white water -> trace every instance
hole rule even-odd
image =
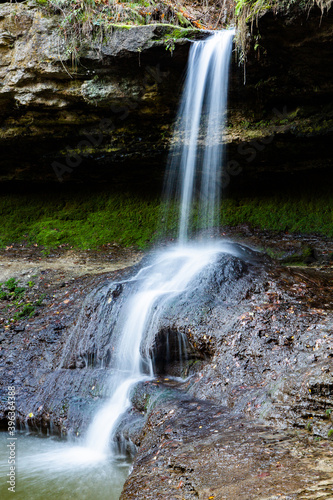
[[[179,241],[183,243],[187,241],[194,205],[198,197],[198,216],[200,228],[206,229],[218,224],[220,204],[221,178],[223,150],[223,136],[226,118],[229,68],[234,30],[229,30],[215,34],[205,41],[195,42],[191,51],[184,91],[178,114],[174,136],[174,143],[168,169],[169,175],[166,185],[166,193],[167,203],[175,197],[180,200],[180,212]]]
[[[7,475],[9,471],[7,447],[8,441],[8,434],[2,431],[0,438],[0,492],[0,500],[70,500],[118,500],[129,470],[130,463],[124,460],[108,459],[80,446],[73,446],[71,442],[66,442],[53,438],[45,438],[17,433],[16,479],[16,488],[15,493],[8,491]]]
[[[196,179],[199,173],[200,208],[201,227],[213,227],[219,207],[220,177],[223,149],[221,145],[226,107],[229,63],[232,45],[233,31],[226,31],[212,36],[207,41],[194,43],[191,51],[187,78],[180,110],[179,124],[174,135],[179,144],[174,148],[171,172],[167,184],[167,191],[170,198],[178,191],[180,203],[179,243],[172,248],[156,254],[150,265],[142,269],[133,279],[135,290],[122,305],[112,336],[114,343],[111,364],[112,371],[108,389],[110,399],[95,416],[82,446],[63,446],[38,454],[38,463],[45,467],[45,496],[49,496],[47,492],[47,483],[52,489],[52,480],[59,476],[59,489],[66,470],[71,472],[70,478],[82,476],[82,482],[87,470],[94,470],[93,465],[104,474],[104,464],[116,463],[118,453],[111,444],[123,415],[131,404],[131,393],[137,382],[154,378],[153,365],[149,350],[158,329],[161,316],[170,302],[185,290],[189,289],[194,278],[222,252],[231,253],[230,246],[224,247],[222,243],[194,245],[187,243],[192,210],[195,202]],[[27,479],[35,474],[33,467],[38,468],[31,457],[22,469]],[[106,498],[104,493],[94,495],[92,490],[91,498]],[[40,498],[34,492],[30,498]]]
[[[138,291],[123,305],[119,322],[122,326],[121,336],[115,357],[114,372],[111,377],[110,384],[111,399],[97,414],[88,431],[86,442],[87,447],[99,453],[106,454],[122,415],[130,405],[130,393],[132,389],[139,381],[154,377],[152,364],[148,350],[158,329],[158,322],[161,314],[165,309],[168,303],[187,288],[193,278],[206,266],[215,259],[218,252],[222,250],[222,246],[198,247],[188,245],[174,247],[157,255],[152,265],[144,268],[133,278],[134,281],[141,280],[141,285]]]
[[[230,247],[224,250],[222,244],[195,246],[187,244],[190,216],[194,201],[195,178],[197,170],[201,173],[200,190],[200,208],[199,215],[203,227],[210,227],[216,220],[216,214],[219,209],[220,178],[223,148],[221,144],[226,110],[229,65],[234,31],[229,30],[212,35],[208,40],[194,43],[192,47],[188,67],[188,72],[179,113],[179,123],[174,136],[184,138],[178,152],[172,151],[172,166],[167,188],[170,198],[174,182],[180,193],[180,213],[179,244],[170,250],[158,254],[151,265],[141,270],[133,279],[141,281],[141,286],[126,302],[123,306],[118,323],[121,330],[114,360],[114,370],[110,382],[110,400],[97,414],[88,431],[86,442],[87,447],[105,455],[108,451],[122,415],[131,406],[130,395],[132,388],[140,381],[154,377],[152,361],[149,356],[148,347],[158,330],[158,321],[168,302],[172,300],[190,285],[191,280],[222,251],[230,252]],[[203,153],[199,154],[199,138],[204,142],[200,145]]]

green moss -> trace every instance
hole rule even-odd
[[[310,263],[314,261],[314,250],[309,246],[304,246],[301,250],[300,252],[296,252],[294,255],[288,256],[282,259],[281,260],[282,263],[286,265],[305,265]]]
[[[37,244],[50,249],[64,244],[83,249],[97,248],[108,243],[145,248],[164,237],[166,233],[172,238],[177,234],[178,216],[177,207],[172,204],[165,228],[160,227],[161,214],[163,207],[158,197],[128,193],[90,192],[83,190],[79,192],[52,193],[24,195],[0,195],[0,246],[4,246],[24,241],[30,244]],[[333,197],[330,193],[319,195],[301,195],[297,197],[290,195],[232,198],[224,200],[221,207],[221,224],[227,226],[236,226],[246,223],[256,228],[277,231],[303,233],[315,233],[333,237]],[[193,228],[200,229],[203,223],[198,216],[198,210],[193,211]],[[305,247],[301,259],[306,259],[311,249]]]
[[[224,226],[237,226],[246,223],[260,229],[268,229],[274,231],[296,233],[316,233],[332,237],[333,235],[333,197],[329,194],[320,196],[314,195],[302,195],[298,197],[286,194],[280,195],[234,198],[223,200],[220,212],[220,223]],[[198,210],[194,210],[192,224],[193,228],[198,229],[202,228],[202,222],[198,216]],[[302,261],[309,256],[306,254],[301,256]],[[175,215],[172,222],[176,223]]]
[[[333,198],[328,194],[319,197],[308,195],[296,197],[280,196],[249,198],[226,200],[222,205],[222,223],[235,226],[245,222],[261,229],[268,229],[278,231],[282,231],[306,233],[318,233],[333,237]]]
[[[198,34],[198,30],[191,28],[174,28],[170,35],[167,35],[167,38],[172,38],[175,40],[186,38],[190,38],[195,35]]]
[[[39,299],[32,302],[29,301],[30,289],[34,286],[33,282],[29,281],[26,286],[18,286],[18,280],[14,278],[10,278],[4,283],[0,283],[0,307],[5,307],[7,318],[2,318],[1,321],[8,325],[20,319],[34,316],[36,312],[37,307],[41,305],[45,297],[43,294]]]
[[[175,47],[176,41],[182,39],[190,39],[194,37],[197,35],[199,30],[191,28],[175,28],[177,29],[173,29],[171,33],[165,35],[165,36],[162,40],[165,44],[167,51],[168,49],[171,53],[174,51]]]
[[[157,199],[143,199],[138,196],[126,194],[91,194],[83,192],[77,194],[55,195],[34,195],[28,196],[10,195],[0,196],[0,245],[4,246],[14,242],[25,241],[47,247],[56,247],[62,244],[66,244],[79,248],[96,248],[107,243],[116,243],[126,246],[135,245],[139,247],[145,247],[153,238],[159,211],[159,204]]]
[[[247,21],[251,20],[254,17],[265,12],[266,11],[271,9],[277,2],[273,0],[237,0],[235,10],[236,17],[239,17],[245,10],[247,14]]]
[[[15,321],[19,319],[21,319],[25,317],[31,317],[35,314],[36,310],[34,305],[29,303],[29,304],[24,304],[21,310],[13,315],[13,320]]]
[[[279,260],[283,258],[285,254],[285,252],[276,250],[269,248],[261,248],[261,250],[266,252],[272,259],[276,259]]]

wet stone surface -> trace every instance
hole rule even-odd
[[[186,292],[163,317],[161,330],[183,333],[191,346],[186,380],[180,390],[183,396],[153,406],[140,440],[141,446],[135,459],[133,471],[125,485],[122,500],[132,498],[199,499],[306,499],[333,498],[332,427],[333,388],[332,335],[332,269],[324,264],[314,267],[278,267],[274,261],[255,259],[250,255],[240,260],[236,257],[221,257],[220,265],[207,272],[202,280],[199,276],[200,287],[190,297]],[[239,270],[228,274],[228,269]]]
[[[0,301],[0,425],[7,430],[6,411],[6,389],[9,385],[16,387],[17,397],[16,413],[18,426],[22,428],[28,427],[33,430],[44,433],[77,434],[90,422],[100,398],[102,389],[109,376],[108,370],[101,370],[100,364],[93,369],[88,368],[90,360],[82,356],[80,352],[72,353],[76,361],[62,369],[64,352],[73,326],[79,316],[82,305],[91,291],[106,288],[114,281],[123,279],[135,271],[124,268],[137,262],[141,257],[138,252],[125,251],[121,254],[118,250],[104,252],[77,252],[59,251],[47,258],[40,255],[40,249],[13,248],[3,252],[1,260],[1,279],[4,283],[9,277],[14,277],[24,287],[29,280],[35,283],[28,291],[27,300],[35,301],[43,297],[41,305],[37,307],[34,316],[11,321],[16,307],[7,301]]]
[[[332,470],[333,462],[333,446],[331,442],[315,440],[303,432],[299,433],[278,431],[254,420],[246,419],[240,414],[233,414],[226,408],[201,400],[188,399],[160,404],[152,411],[145,428],[145,436],[136,458],[133,471],[125,484],[121,499],[202,499],[228,500],[233,499],[279,499],[332,498],[333,484]]]
[[[157,379],[139,385],[133,393],[132,406],[117,436],[122,449],[133,454],[134,444],[138,449],[132,473],[126,482],[122,499],[140,498],[191,499],[306,499],[333,498],[332,430],[333,402],[332,270],[327,256],[333,243],[318,239],[315,249],[320,258],[306,267],[281,267],[277,261],[238,246],[238,255],[221,254],[216,266],[210,266],[206,273],[197,277],[190,292],[185,292],[173,302],[160,319],[151,351],[162,355],[167,334],[175,339],[180,334],[186,345],[180,363],[175,342],[172,356],[156,367]],[[0,334],[0,423],[6,429],[6,387],[13,384],[17,389],[17,407],[18,425],[45,433],[82,434],[97,410],[107,398],[107,388],[112,356],[112,326],[129,289],[116,283],[134,275],[137,268],[120,269],[129,264],[134,264],[139,256],[114,257],[119,269],[105,269],[108,252],[103,256],[80,255],[57,267],[60,255],[48,258],[24,254],[29,251],[12,248],[2,255],[2,278],[17,277],[25,284],[33,278],[32,297],[47,294],[34,317],[7,323],[9,312],[4,306],[1,311],[3,319]],[[297,239],[281,238],[281,247],[297,248]],[[239,240],[254,246],[260,235],[252,234]],[[172,379],[172,375],[188,377],[182,382]],[[103,318],[98,317],[103,304],[107,305]],[[12,252],[12,266],[7,266]]]

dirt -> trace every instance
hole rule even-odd
[[[141,260],[143,253],[137,250],[131,248],[127,249],[115,246],[110,246],[97,251],[87,250],[78,250],[63,248],[53,249],[51,252],[37,246],[13,245],[1,250],[0,251],[0,281],[2,282],[12,277],[19,279],[27,277],[47,271],[62,275],[66,275],[67,278],[75,278],[86,275],[93,275],[110,272],[137,264]]]

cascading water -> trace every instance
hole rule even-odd
[[[68,483],[69,491],[73,491],[72,479],[74,467],[81,480],[74,486],[78,489],[76,498],[83,498],[81,490],[86,476],[85,488],[91,481],[91,472],[95,474],[94,466],[104,478],[113,475],[123,477],[118,466],[109,471],[109,462],[105,459],[110,453],[110,444],[113,439],[122,416],[131,404],[130,397],[132,388],[139,382],[154,377],[153,363],[150,350],[159,328],[162,315],[183,292],[195,290],[194,281],[208,265],[216,260],[221,252],[235,254],[231,247],[220,242],[193,244],[187,243],[193,213],[196,208],[201,228],[210,228],[217,224],[217,216],[219,208],[220,176],[223,152],[222,137],[225,120],[228,80],[228,71],[234,32],[230,30],[215,34],[204,41],[194,43],[191,50],[187,77],[175,133],[168,178],[166,182],[166,193],[170,200],[178,197],[180,208],[179,241],[173,248],[157,253],[149,266],[145,267],[133,278],[125,283],[113,284],[96,292],[99,303],[90,310],[91,319],[86,329],[81,329],[80,317],[67,344],[67,348],[55,377],[72,367],[69,359],[75,351],[89,361],[88,365],[93,366],[97,359],[104,359],[105,364],[110,367],[110,378],[107,390],[109,402],[99,410],[90,426],[83,446],[60,446],[36,457],[22,453],[20,469],[22,476],[37,499],[48,496],[48,484],[58,477],[57,491],[61,492],[64,485]],[[116,498],[122,483],[115,479],[111,498]],[[117,286],[126,288],[125,297],[118,302]],[[102,352],[93,348],[99,336],[103,338]],[[96,498],[95,475],[92,485],[88,498]],[[44,481],[36,474],[41,468],[46,477]],[[86,319],[87,311],[83,309],[82,318]],[[110,497],[103,492],[99,498]],[[111,446],[111,451],[115,457],[115,448]]]
[[[197,217],[201,229],[208,229],[218,224],[218,215],[220,208],[220,201],[222,162],[224,150],[222,139],[225,125],[227,105],[228,81],[229,68],[234,30],[229,30],[212,35],[207,41],[194,43],[190,55],[186,82],[177,118],[173,144],[170,156],[165,192],[167,210],[166,219],[170,210],[169,206],[174,197],[180,201],[179,242],[183,243],[187,241],[195,208],[197,204]]]
[[[148,349],[158,328],[159,317],[171,301],[178,295],[183,292],[191,281],[216,255],[216,247],[199,248],[188,246],[177,247],[158,255],[151,266],[142,269],[133,280],[141,280],[141,285],[138,291],[131,296],[123,306],[119,320],[122,326],[120,339],[115,358],[110,384],[111,399],[97,414],[88,431],[86,445],[90,448],[102,453],[106,453],[119,423],[121,416],[131,404],[130,393],[133,386],[142,380],[146,380],[153,377],[153,368]]]
[[[200,190],[199,217],[202,222],[202,227],[207,228],[216,223],[216,216],[219,209],[220,176],[223,151],[222,142],[223,127],[225,122],[229,66],[234,30],[228,30],[213,35],[206,41],[196,42],[192,45],[187,77],[174,139],[181,143],[175,147],[172,153],[171,166],[166,189],[169,199],[173,196],[174,189],[180,193],[180,210],[179,243],[173,248],[158,254],[151,265],[142,269],[132,280],[141,283],[138,289],[130,296],[123,306],[116,327],[119,340],[114,357],[113,372],[110,382],[111,400],[96,416],[88,431],[86,445],[91,448],[105,454],[116,431],[121,416],[130,405],[130,394],[132,387],[140,381],[153,377],[153,366],[147,349],[157,331],[159,317],[171,301],[188,287],[195,276],[214,260],[219,252],[223,251],[221,244],[195,246],[187,244],[190,220],[195,198],[194,194],[197,172],[201,173]],[[223,248],[227,253],[230,249]]]

